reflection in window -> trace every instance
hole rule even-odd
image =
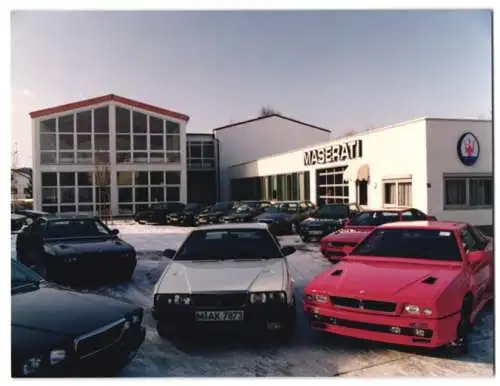
[[[58,129],[59,133],[73,133],[74,131],[74,125],[73,114],[69,114],[71,115],[62,116],[58,118]]]
[[[57,178],[57,173],[53,172],[42,172],[41,174],[41,178],[42,186],[45,187],[54,186],[54,187],[58,185]]]
[[[147,117],[145,114],[138,112],[134,111],[133,114],[133,133],[146,133],[147,131]]]
[[[90,152],[77,152],[77,163],[80,164],[92,164],[92,153]]]
[[[80,150],[91,150],[92,141],[91,140],[91,135],[77,135],[77,149]]]
[[[150,137],[150,146],[151,150],[160,150],[160,151],[164,149],[164,136],[154,135]]]
[[[131,150],[131,139],[130,135],[117,135],[116,138],[116,146],[117,150]]]
[[[90,111],[85,111],[79,112],[76,114],[77,118],[76,125],[76,132],[79,133],[91,133],[91,111],[89,110]]]
[[[151,187],[150,190],[151,201],[154,202],[163,202],[164,200],[164,191],[163,187]]]
[[[54,119],[51,119],[47,120],[41,121],[39,125],[40,129],[40,133],[51,133],[55,134],[56,130],[56,120]]]
[[[109,131],[109,109],[107,105],[106,107],[98,108],[94,110],[94,132],[97,133],[108,133]]]
[[[179,185],[180,183],[180,172],[174,171],[168,171],[164,174],[166,175],[165,181],[167,185]]]
[[[133,172],[123,171],[117,173],[117,184],[120,185],[132,185],[133,183]]]
[[[117,152],[116,155],[116,162],[119,163],[130,163],[131,161],[131,153],[129,152]]]
[[[40,137],[40,148],[42,151],[45,150],[56,150],[56,135],[50,134],[41,134]]]
[[[45,204],[57,204],[58,199],[57,192],[57,188],[42,188],[42,203]]]
[[[134,135],[134,141],[133,146],[134,144],[134,150],[147,150],[147,136],[141,135]]]
[[[166,157],[167,155],[167,162],[170,163],[180,163],[180,153],[178,152],[167,152]]]
[[[109,135],[105,134],[107,135],[95,135],[94,138],[94,146],[95,150],[109,150]]]
[[[138,202],[149,202],[148,192],[148,188],[135,188],[135,201]]]
[[[180,149],[180,137],[178,136],[174,136],[168,135],[166,138],[166,147],[167,151],[179,151]],[[201,157],[201,147],[199,153]]]
[[[107,164],[110,162],[109,159],[109,152],[98,152],[96,153],[95,154],[95,162],[98,163],[103,164]]]
[[[86,188],[79,187],[78,192],[78,200],[79,202],[88,203],[92,203],[93,201],[93,189],[90,187],[84,187]]]
[[[131,124],[130,117],[130,110],[119,107],[116,107],[116,129],[117,133],[130,133]]]
[[[133,155],[133,162],[142,163],[147,163],[148,159],[148,154],[145,152],[134,152]]]
[[[92,186],[93,184],[93,173],[89,172],[79,172],[77,173],[78,177],[78,185],[81,186]]]
[[[151,185],[162,185],[164,181],[164,172],[150,172],[150,179]]]
[[[118,198],[119,202],[133,202],[132,192],[132,188],[119,188],[118,191]]]
[[[151,152],[150,155],[150,162],[153,163],[164,163],[165,156],[163,152]]]
[[[56,152],[41,152],[40,156],[40,160],[41,164],[55,164],[57,159],[56,158]]]
[[[62,164],[73,164],[74,162],[74,153],[72,152],[60,152],[59,155],[59,163]]]
[[[180,191],[179,187],[167,187],[166,190],[166,201],[180,201]]]
[[[74,138],[73,134],[60,134],[59,137],[59,149],[62,150],[73,150],[74,146]]]
[[[148,172],[144,171],[140,172],[135,172],[135,184],[138,185],[148,185]]]
[[[163,134],[163,120],[153,116],[149,116],[150,122],[150,133],[153,134]]]
[[[180,127],[178,123],[166,120],[166,133],[169,134],[179,134],[180,132]]]
[[[73,187],[69,188],[62,188],[60,189],[61,201],[63,203],[74,203],[75,201],[75,188]]]
[[[74,186],[75,184],[75,174],[72,172],[61,172],[59,176],[59,182],[60,186]]]

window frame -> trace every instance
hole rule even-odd
[[[383,208],[411,208],[413,204],[413,183],[411,178],[382,178],[382,198]],[[400,184],[410,184],[410,197],[409,201],[403,204],[399,204],[399,188]],[[395,203],[387,203],[386,200],[385,190],[387,184],[394,184],[395,188]]]
[[[493,209],[493,198],[494,191],[493,184],[493,178],[492,174],[488,173],[475,173],[471,174],[443,174],[443,183],[442,187],[443,191],[443,210],[447,211],[452,210],[472,210]],[[491,205],[471,205],[471,193],[470,195],[471,182],[472,180],[490,180],[492,187],[492,195],[491,193],[492,200]],[[446,204],[447,188],[447,181],[465,181],[465,204]]]

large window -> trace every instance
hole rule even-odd
[[[492,176],[470,176],[444,176],[444,209],[474,209],[483,208],[487,209],[492,208],[493,202],[493,183]]]
[[[75,113],[63,115],[56,118],[45,120],[40,122],[39,126],[40,160],[41,164],[91,164],[95,162],[109,162],[109,151],[110,147],[109,130],[109,107],[105,106],[92,110],[80,111]]]
[[[127,109],[120,107],[116,107],[116,150],[116,163],[163,163],[167,162],[180,163],[180,128],[176,122],[173,127],[171,122],[167,121],[159,117]],[[165,129],[166,125],[169,129]]]
[[[384,207],[412,207],[412,184],[411,180],[407,179],[400,180],[394,179],[396,180],[383,180],[383,201]]]
[[[346,166],[317,170],[317,186],[318,202],[319,204],[326,203],[349,203],[349,183],[343,179],[343,174],[346,168]]]
[[[156,202],[176,202],[180,201],[180,172],[176,171],[140,171],[136,172],[118,171],[117,175],[119,210],[121,214],[130,214],[148,207]]]
[[[189,169],[215,169],[215,153],[214,144],[212,140],[208,141],[188,141],[187,146],[187,161]]]

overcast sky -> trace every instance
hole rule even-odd
[[[424,116],[463,118],[489,118],[491,114],[492,60],[490,12],[484,11],[408,11],[236,12],[29,12],[15,12],[12,17],[12,142],[18,145],[20,166],[31,166],[31,127],[28,113],[33,110],[111,93],[189,114],[188,132],[208,132],[214,127],[255,117],[262,105],[271,105],[285,115],[332,130],[337,135],[353,130],[358,131]]]

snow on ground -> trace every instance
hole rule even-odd
[[[128,222],[117,222],[109,226],[120,230],[119,236],[134,246],[138,252],[138,264],[131,283],[85,289],[81,291],[97,293],[137,304],[145,308],[144,324],[147,329],[146,339],[137,356],[120,374],[124,377],[157,377],[178,376],[189,377],[212,376],[394,376],[402,375],[415,376],[493,376],[493,314],[491,309],[481,312],[471,337],[471,351],[469,355],[454,359],[446,359],[436,352],[426,352],[340,337],[317,335],[310,330],[302,312],[302,289],[311,278],[330,265],[321,256],[316,244],[303,244],[297,236],[280,237],[281,245],[294,245],[298,251],[288,258],[295,280],[298,320],[296,333],[291,341],[281,346],[268,342],[243,339],[207,340],[188,342],[172,342],[159,338],[151,314],[153,286],[169,262],[160,252],[167,248],[177,249],[191,229],[166,226],[141,225]],[[15,236],[13,236],[13,252],[15,248]]]

